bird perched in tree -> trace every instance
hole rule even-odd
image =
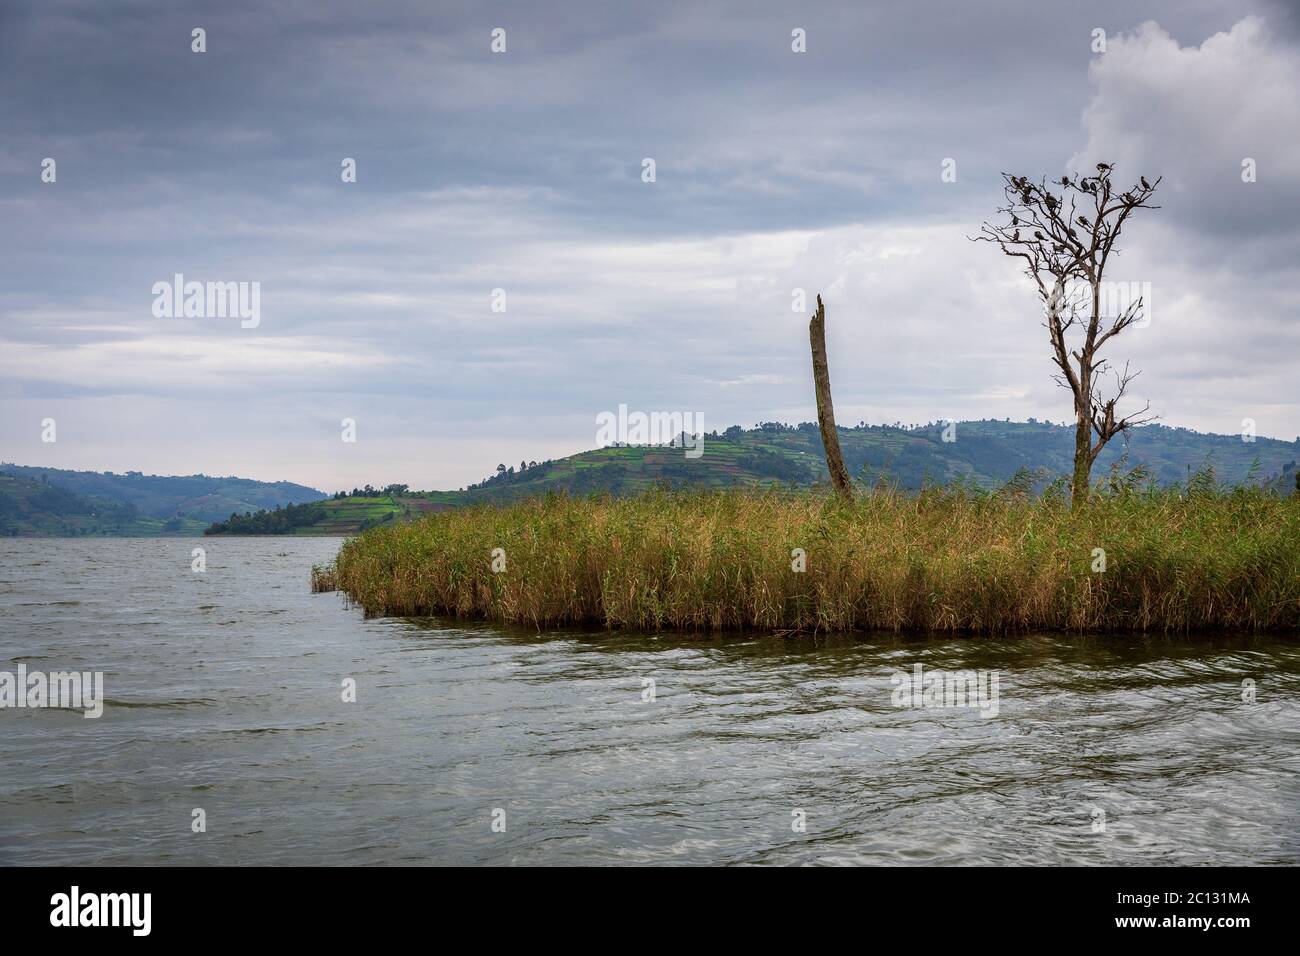
[[[1144,176],[1140,176],[1140,181],[1141,185],[1144,190],[1150,190],[1151,186],[1145,178]]]
[[[1079,224],[1085,228],[1088,228],[1089,224],[1087,219],[1081,215],[1076,220]]]
[[[1013,234],[1013,241],[1020,242],[1020,232],[1017,228]]]
[[[1109,171],[1111,167],[1107,164],[1103,163],[1097,163],[1097,169],[1102,172]]]
[[[1034,233],[1035,238],[1041,241],[1045,239],[1041,232],[1036,230]]]

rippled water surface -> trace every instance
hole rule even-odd
[[[337,594],[308,594],[308,567],[333,557],[338,539],[0,540],[0,670],[101,670],[108,704],[97,721],[67,710],[0,709],[0,863],[380,864],[489,863],[1251,864],[1300,862],[1300,656],[1294,638],[1189,639],[1037,636],[1003,640],[900,639],[893,636],[692,640],[666,636],[519,632],[433,621],[365,620]],[[970,708],[897,708],[891,674],[924,667],[998,672],[998,716]],[[191,572],[191,548],[207,548],[207,573]],[[190,832],[195,807],[206,812],[207,833]],[[356,703],[341,700],[344,679],[356,680]],[[1244,679],[1254,680],[1256,700],[1243,703]],[[492,831],[496,809],[504,810],[505,832]]]

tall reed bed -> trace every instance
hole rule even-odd
[[[1077,515],[1059,495],[990,494],[957,488],[906,495],[878,489],[849,504],[809,492],[659,491],[628,499],[552,496],[504,507],[481,506],[433,515],[414,523],[375,529],[345,543],[336,560],[337,586],[370,614],[406,616],[438,614],[534,626],[578,624],[631,629],[806,631],[875,629],[986,632],[1029,630],[1185,631],[1203,629],[1270,630],[1300,628],[1300,502],[1245,489],[1232,492],[1131,491],[1101,498]]]

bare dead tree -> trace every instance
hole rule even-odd
[[[1121,415],[1116,410],[1138,372],[1115,372],[1115,387],[1108,398],[1098,386],[1112,366],[1100,355],[1103,346],[1138,320],[1144,307],[1140,296],[1112,315],[1102,315],[1103,279],[1122,229],[1135,210],[1160,208],[1148,202],[1162,180],[1149,183],[1144,176],[1128,191],[1120,191],[1111,182],[1112,166],[1102,163],[1094,176],[1062,176],[1059,180],[1032,182],[1024,177],[1003,173],[1006,204],[997,210],[1009,220],[1000,226],[985,222],[975,240],[995,242],[1006,255],[1024,259],[1026,274],[1035,282],[1044,307],[1056,373],[1053,379],[1072,392],[1076,425],[1071,507],[1080,508],[1087,502],[1091,468],[1109,440],[1135,426],[1154,420],[1149,404],[1131,415]]]
[[[817,312],[810,319],[810,339],[819,426],[831,480],[836,493],[848,502],[853,498],[851,481],[842,457],[833,409],[825,343],[825,311],[820,295],[817,295]]]

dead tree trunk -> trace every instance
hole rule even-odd
[[[853,497],[850,476],[843,462],[834,415],[828,369],[825,340],[825,313],[820,294],[817,298],[817,310],[810,320],[810,338],[814,381],[819,425],[828,468],[833,486],[837,494],[847,501],[851,501]]]
[[[1071,510],[1081,510],[1087,505],[1090,491],[1090,476],[1092,460],[1091,454],[1092,440],[1092,426],[1087,414],[1076,412],[1077,417],[1075,443],[1074,464],[1071,486]]]

